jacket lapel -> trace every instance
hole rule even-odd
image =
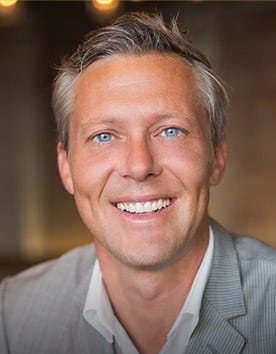
[[[211,223],[214,232],[215,240],[215,244],[213,262],[209,279],[202,302],[199,324],[195,330],[186,349],[185,353],[219,353],[236,354],[240,353],[245,343],[245,339],[231,324],[231,319],[238,316],[244,315],[246,311],[243,298],[238,261],[231,237],[216,222]]]
[[[201,319],[199,324],[192,336],[188,345],[184,353],[205,354],[209,353],[218,354],[226,353],[229,354],[239,354],[244,346],[245,340],[232,326],[228,321],[224,319],[222,315],[215,310],[209,303],[205,302],[201,313]]]

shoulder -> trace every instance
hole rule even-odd
[[[270,353],[274,352],[276,343],[275,341],[276,321],[276,304],[275,300],[276,286],[276,249],[267,245],[261,241],[242,235],[225,232],[220,234],[222,239],[229,238],[232,248],[229,254],[235,261],[237,271],[235,274],[238,279],[235,283],[236,287],[234,291],[234,282],[232,285],[232,294],[238,294],[241,290],[241,295],[244,305],[244,311],[242,315],[231,318],[230,323],[243,334],[247,341],[245,352],[252,353]]]
[[[268,245],[263,242],[252,237],[247,235],[242,235],[235,233],[229,232],[220,225],[213,220],[212,219],[211,224],[214,231],[216,241],[225,246],[229,248],[231,244],[239,262],[244,263],[260,265],[263,263],[273,268],[276,267],[276,249]]]
[[[260,263],[265,262],[263,263],[271,264],[271,266],[276,266],[276,249],[266,244],[261,241],[248,236],[241,235],[237,234],[231,234],[234,246],[241,261],[246,262]]]
[[[254,287],[256,296],[265,296],[276,291],[276,249],[258,240],[248,236],[228,232],[222,227],[219,224],[212,222],[212,227],[214,228],[215,240],[215,244],[218,250],[214,252],[216,258],[227,258],[232,260],[230,261],[224,261],[224,265],[226,264],[232,270],[236,267],[237,271],[236,274],[239,274],[241,284],[244,291],[248,290],[248,295],[252,297],[251,291]],[[222,264],[221,259],[217,263]]]
[[[275,300],[276,286],[276,250],[273,248],[253,238],[228,232],[222,227],[216,223],[211,222],[215,238],[213,263],[206,294],[207,300],[226,318],[232,323],[247,340],[247,352],[266,353],[272,353],[271,348],[275,349],[276,313],[276,304]],[[264,348],[270,348],[265,351]]]
[[[232,233],[231,236],[234,247],[241,270],[247,274],[262,274],[266,277],[272,276],[276,277],[276,249],[268,245],[261,241],[248,236]]]
[[[32,338],[36,334],[40,339],[43,332],[49,336],[53,336],[58,335],[57,328],[63,328],[69,312],[82,306],[85,300],[87,290],[91,274],[96,257],[95,250],[93,245],[88,245],[73,250],[56,259],[40,264],[14,276],[6,279],[0,284],[0,307],[1,317],[0,321],[5,328],[5,332],[7,335],[7,340],[13,343],[10,337],[12,335],[14,343],[20,339]]]
[[[60,285],[60,280],[64,284],[71,284],[75,287],[79,282],[83,276],[95,261],[96,257],[95,250],[93,245],[86,245],[72,250],[66,253],[59,258],[41,263],[11,277],[4,279],[3,284],[9,289],[14,291],[19,287],[22,295],[22,289],[28,288],[29,289],[38,289],[41,293],[41,287],[45,287],[50,286],[52,289],[56,283]]]
[[[267,311],[276,311],[275,303],[276,281],[276,249],[267,245],[261,241],[245,236],[233,234],[232,237],[233,242],[236,252],[240,270],[241,280],[245,294],[256,302],[262,299],[263,303],[263,311],[265,306],[264,301],[265,298],[269,304]]]

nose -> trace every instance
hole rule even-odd
[[[128,177],[133,179],[137,181],[142,181],[146,180],[149,176],[156,176],[160,174],[162,170],[161,166],[158,161],[158,156],[154,155],[154,151],[152,151],[151,145],[145,137],[137,137],[130,140],[126,145],[126,149],[121,166],[120,174],[124,177]]]

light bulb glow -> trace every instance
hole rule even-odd
[[[15,6],[16,2],[17,4],[17,0],[0,0],[0,6],[8,8],[8,7],[12,7]]]
[[[106,5],[110,4],[114,1],[110,0],[97,0],[96,2],[100,3],[98,4]]]
[[[105,11],[109,11],[114,10],[118,7],[119,3],[119,0],[92,0],[92,3],[94,7],[98,10]]]

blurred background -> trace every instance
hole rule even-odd
[[[168,19],[177,14],[181,23],[189,29],[191,38],[208,56],[215,69],[227,84],[231,100],[228,129],[229,155],[227,170],[223,183],[212,190],[210,214],[232,231],[250,234],[276,247],[276,133],[276,3],[272,2],[138,1],[99,0],[85,1],[30,1],[0,0],[0,159],[1,163],[0,186],[0,277],[14,273],[40,261],[55,257],[71,248],[91,241],[91,237],[79,219],[72,198],[64,191],[57,172],[55,147],[56,131],[50,103],[52,81],[55,74],[55,67],[63,56],[71,53],[87,31],[100,26],[109,23],[112,19],[126,11],[140,10],[161,12]]]

